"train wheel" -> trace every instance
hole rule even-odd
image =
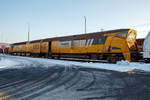
[[[117,61],[117,57],[115,56],[109,56],[108,55],[107,60],[109,63],[114,63],[114,65]]]
[[[92,54],[90,58],[94,60],[97,60],[98,59],[98,55],[96,54]]]
[[[111,60],[111,56],[108,56],[107,59],[108,63],[112,63]]]

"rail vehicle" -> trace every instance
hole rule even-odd
[[[143,48],[143,58],[145,61],[146,62],[150,62],[150,32],[149,32],[144,41]]]
[[[137,61],[138,61],[139,57],[138,58],[139,53],[138,46],[137,47],[136,37],[137,33],[136,30],[130,29],[117,29],[115,30],[111,30],[107,31],[90,33],[84,34],[74,35],[70,36],[58,37],[44,39],[31,41],[30,42],[26,41],[26,42],[15,43],[10,45],[8,52],[11,54],[15,55],[34,56],[47,57],[56,58],[58,59],[62,57],[67,58],[76,58],[89,59],[102,60],[106,60],[113,63],[120,60]]]

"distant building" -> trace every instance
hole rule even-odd
[[[9,46],[11,46],[7,43],[0,43],[0,53],[7,53],[8,49]]]

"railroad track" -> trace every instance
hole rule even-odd
[[[85,62],[93,62],[97,63],[95,62],[100,63],[108,63],[108,61],[106,60],[99,60],[87,59],[74,58],[60,58],[60,60],[72,61]]]

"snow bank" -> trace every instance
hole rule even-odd
[[[145,71],[150,71],[150,64],[138,63],[133,63],[126,61],[121,61],[116,63],[118,64],[114,64],[98,63],[94,63],[90,62],[92,63],[83,62],[67,61],[59,60],[49,59],[35,58],[31,58],[29,59],[33,59],[37,61],[45,64],[46,66],[44,67],[48,67],[56,65],[61,65],[70,67],[75,66],[83,67],[94,68],[104,69],[118,71],[123,72],[131,70],[137,69]]]
[[[117,71],[123,72],[136,69],[147,71],[150,71],[150,64],[138,63],[133,63],[126,61],[121,61],[116,63],[118,64],[114,64],[98,63],[94,63],[90,62],[92,63],[83,62],[67,61],[59,60],[47,59],[43,59],[37,58],[35,59],[46,64],[50,64],[51,66],[56,65],[72,66],[86,67],[90,68],[94,68],[105,69]]]
[[[69,67],[75,66],[82,67],[95,68],[111,70],[118,71],[122,72],[136,69],[147,71],[150,71],[150,64],[138,63],[133,63],[126,61],[121,61],[116,63],[118,64],[112,64],[98,63],[94,63],[80,62],[70,61],[56,60],[52,59],[36,58],[25,57],[15,56],[3,56],[5,57],[1,57],[0,64],[0,68],[1,68],[5,66],[9,66],[24,67],[52,67],[58,65]]]
[[[1,56],[0,59],[0,68],[5,68],[14,67],[19,64],[17,63],[19,62],[15,61],[11,60],[13,59],[9,59],[3,56]]]

